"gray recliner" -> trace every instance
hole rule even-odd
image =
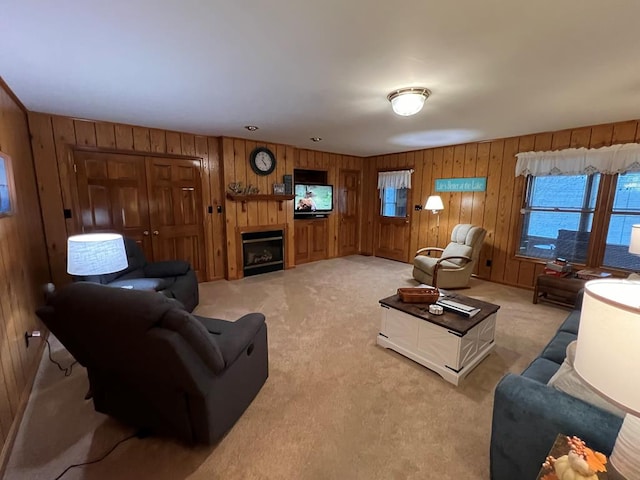
[[[199,300],[198,282],[197,277],[191,266],[188,262],[180,260],[172,260],[152,262],[147,261],[142,250],[132,238],[124,238],[125,249],[127,254],[128,267],[121,271],[109,274],[80,277],[74,277],[74,281],[88,281],[116,287],[158,291],[170,298],[174,298],[182,303],[189,312],[193,311],[198,304]]]
[[[45,306],[38,309],[37,314],[79,363],[87,368],[95,409],[136,427],[149,429],[153,433],[166,434],[190,443],[215,443],[233,426],[258,393],[268,376],[267,328],[262,313],[250,313],[233,322],[191,315],[177,302],[157,292],[116,288],[88,282],[78,282],[67,285],[50,295]]]
[[[480,227],[469,224],[459,224],[454,227],[451,237],[451,241],[445,249],[434,247],[428,247],[418,250],[414,259],[413,277],[418,281],[425,284],[441,288],[463,288],[468,286],[469,280],[479,256],[482,245],[487,231]],[[438,252],[440,256],[429,256],[434,252]]]

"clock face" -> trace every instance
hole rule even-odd
[[[276,163],[275,155],[267,148],[263,147],[258,147],[251,152],[250,159],[250,166],[255,173],[259,175],[267,175],[275,171]]]
[[[257,153],[255,161],[256,167],[261,171],[266,172],[270,170],[273,164],[273,160],[271,156],[267,153],[263,151]]]

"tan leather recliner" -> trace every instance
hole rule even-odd
[[[413,278],[422,283],[446,289],[463,288],[468,286],[469,280],[479,256],[482,245],[487,231],[481,227],[468,224],[459,224],[454,227],[451,237],[451,241],[445,249],[434,247],[428,247],[417,250],[414,260]],[[434,252],[440,252],[440,256],[428,256]]]

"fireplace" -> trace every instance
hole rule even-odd
[[[284,269],[284,251],[283,230],[271,230],[269,231],[247,232],[242,234],[243,273],[245,277]]]

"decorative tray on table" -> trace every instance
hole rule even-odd
[[[405,288],[398,288],[397,294],[402,302],[409,303],[427,303],[431,304],[437,302],[439,298],[439,290],[435,287],[407,287]]]

